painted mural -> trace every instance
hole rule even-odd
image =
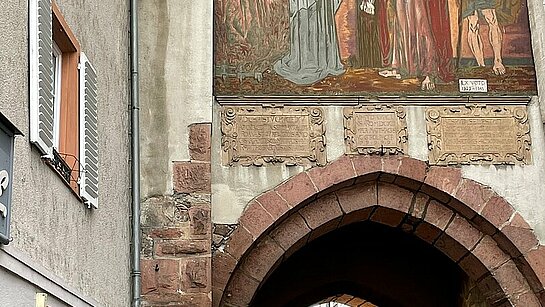
[[[455,95],[477,92],[481,95],[529,95],[537,93],[529,27],[526,0],[214,0],[214,92],[216,96],[294,95],[356,95],[360,96],[399,95]],[[461,84],[468,81],[473,85],[464,89]],[[484,82],[484,89],[478,86]]]

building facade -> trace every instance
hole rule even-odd
[[[130,306],[130,221],[129,114],[129,37],[128,4],[124,1],[86,1],[82,2],[30,0],[4,2],[5,13],[0,18],[0,110],[3,128],[14,143],[12,151],[6,150],[2,140],[2,196],[3,238],[0,250],[0,306]]]
[[[449,82],[430,84],[425,73],[411,79],[402,68],[385,76],[400,80],[392,95],[380,77],[370,84],[371,92],[344,93],[343,82],[362,85],[372,70],[359,69],[357,42],[372,26],[359,15],[355,1],[316,1],[283,3],[279,1],[146,1],[140,1],[142,140],[142,300],[146,306],[308,306],[318,302],[342,302],[359,307],[367,301],[379,306],[545,306],[545,184],[545,101],[543,97],[545,72],[544,4],[538,0],[508,4],[509,11],[480,7],[466,15],[468,1],[438,1],[434,12],[450,14],[450,25],[431,23],[436,45],[441,43],[439,27],[448,28],[453,45],[432,51],[441,59],[457,61],[457,67],[471,66],[471,46],[477,46],[475,33],[480,31],[488,70],[479,75],[457,76]],[[338,38],[319,46],[337,44],[344,73],[328,58],[323,60],[335,67],[313,66],[312,48],[301,32],[338,34]],[[535,83],[518,82],[513,74],[516,65],[535,67]],[[381,1],[366,1],[361,10],[377,16],[375,22],[380,24]],[[493,54],[498,45],[502,48],[505,75]],[[315,26],[311,11],[319,9],[324,19]],[[400,3],[396,2],[388,18],[399,18]],[[527,34],[506,17],[516,15]],[[460,80],[476,81],[466,93]],[[377,34],[376,45],[384,46],[387,39]],[[448,74],[439,69],[437,79],[449,80]],[[292,67],[294,54],[301,54],[296,70]],[[518,145],[502,143],[515,134]],[[478,83],[489,81],[483,94]],[[329,77],[323,78],[322,71],[330,68]],[[460,26],[453,16],[460,16]]]

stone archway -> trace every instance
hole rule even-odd
[[[213,257],[213,293],[215,306],[248,306],[260,285],[283,260],[309,242],[344,225],[367,220],[392,227],[398,227],[416,236],[441,251],[457,264],[476,283],[492,306],[545,306],[545,247],[541,246],[530,227],[508,202],[488,188],[474,181],[462,178],[460,169],[448,167],[430,167],[424,162],[404,157],[385,157],[345,156],[322,168],[314,168],[299,174],[251,201],[240,219],[239,225],[228,241],[225,250],[216,252]]]

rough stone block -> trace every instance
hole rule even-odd
[[[197,258],[195,257],[190,259],[184,260],[181,262],[185,262],[185,269],[183,270],[182,281],[183,291],[190,293],[203,292],[207,292],[211,289],[210,274],[210,258]]]
[[[271,232],[270,236],[286,251],[298,241],[308,234],[309,234],[311,230],[306,223],[302,216],[298,213],[295,213],[290,216],[283,222]]]
[[[356,176],[352,162],[351,158],[347,156],[344,156],[333,162],[326,167],[315,167],[308,171],[308,174],[319,191],[322,191],[328,188],[347,180],[352,179]]]
[[[157,243],[156,244],[156,255],[160,256],[171,257],[177,257],[185,255],[189,255],[206,253],[210,252],[210,240],[169,240]]]
[[[199,124],[194,124],[189,127],[189,151],[191,160],[198,161],[203,161],[210,162],[211,136],[211,123],[201,123]]]
[[[500,249],[495,241],[489,236],[485,236],[476,246],[472,253],[486,266],[488,270],[492,271],[497,268],[510,259],[511,258]]]
[[[492,196],[486,204],[483,209],[481,215],[497,228],[502,229],[504,225],[508,222],[514,213],[514,209],[507,201],[502,198],[497,196]]]
[[[516,297],[518,294],[530,291],[529,285],[527,283],[525,279],[518,269],[516,265],[513,261],[508,261],[500,267],[493,272],[493,274],[500,285],[505,292],[509,297],[514,296]]]
[[[141,261],[142,283],[142,295],[153,295],[164,296],[170,294],[177,294],[177,292],[180,288],[180,265],[178,260],[163,259],[149,260],[145,259]]]
[[[381,157],[377,156],[363,156],[359,155],[352,158],[355,171],[357,176],[367,175],[369,174],[382,172],[382,161]]]
[[[201,206],[195,206],[190,208],[189,211],[191,235],[196,236],[205,235],[210,234],[211,230],[210,205],[203,205]]]
[[[466,249],[471,251],[482,237],[483,235],[479,230],[474,227],[463,217],[459,215],[456,215],[445,231],[448,235],[464,246]]]
[[[404,213],[408,213],[411,206],[414,194],[410,191],[391,184],[379,183],[378,188],[378,204],[382,206],[396,210]]]
[[[288,212],[290,208],[288,204],[284,199],[280,197],[276,191],[270,191],[258,197],[257,200],[270,215],[276,220],[283,216],[287,212]]]
[[[273,224],[274,220],[272,216],[257,202],[253,200],[247,207],[240,219],[240,225],[247,229],[252,235],[254,239],[258,238],[267,228]]]
[[[269,236],[265,236],[262,240],[261,239],[244,259],[241,265],[241,269],[245,271],[249,276],[261,282],[277,261],[279,261],[284,253],[284,250],[273,240]]]
[[[456,240],[452,238],[447,234],[443,233],[437,240],[435,243],[435,247],[441,251],[452,260],[455,262],[458,262],[468,252],[466,248]]]
[[[237,260],[230,255],[230,254],[225,252],[217,251],[212,258],[212,285],[214,288],[218,288],[223,291],[229,279],[237,264]]]
[[[342,212],[338,201],[335,194],[330,194],[318,199],[302,208],[299,212],[308,224],[310,228],[314,229],[328,222],[341,216]]]
[[[175,162],[173,165],[173,177],[174,191],[177,193],[211,193],[211,168],[210,163],[181,162],[180,162]]]
[[[240,260],[243,255],[253,242],[254,241],[252,235],[243,227],[239,225],[233,233],[230,238],[226,246],[225,250],[232,256],[237,260]]]
[[[377,199],[376,182],[368,182],[340,190],[336,192],[339,202],[343,212],[348,213],[361,209],[373,206],[377,204]]]
[[[400,225],[402,221],[406,214],[398,211],[387,208],[382,207],[378,207],[371,216],[370,220],[392,227],[396,227]]]
[[[521,253],[524,254],[531,249],[538,246],[539,242],[530,226],[527,224],[519,213],[516,213],[512,220],[509,224],[502,228],[502,232],[506,237],[510,239],[512,243],[516,246]]]
[[[433,225],[442,231],[444,230],[452,218],[454,214],[451,210],[446,207],[438,202],[434,200],[429,202],[424,220],[429,223]]]
[[[493,194],[493,192],[491,189],[472,180],[466,179],[462,179],[459,187],[454,196],[463,203],[470,207],[474,212],[480,213],[486,204]]]
[[[318,191],[310,179],[307,173],[303,172],[295,176],[286,182],[277,187],[276,190],[281,197],[286,200],[291,207],[297,206],[306,200],[312,198]]]

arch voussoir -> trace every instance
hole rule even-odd
[[[508,202],[486,186],[469,179],[463,178],[460,168],[428,166],[425,162],[405,157],[345,156],[324,167],[318,167],[299,174],[253,200],[243,214],[238,226],[225,247],[226,256],[217,257],[216,266],[224,266],[225,275],[232,273],[230,279],[224,276],[214,279],[213,293],[223,293],[223,305],[228,306],[244,306],[250,303],[256,290],[278,263],[309,242],[339,227],[356,222],[368,220],[394,227],[399,227],[434,246],[459,265],[475,283],[493,306],[545,306],[545,247],[541,246],[532,229]]]

